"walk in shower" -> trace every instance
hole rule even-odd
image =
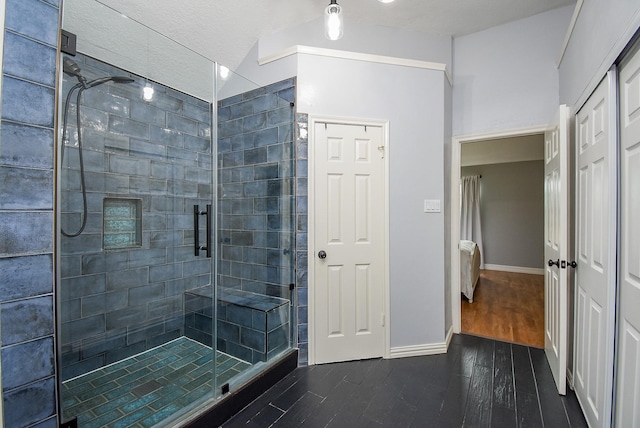
[[[294,317],[295,240],[294,189],[294,79],[260,87],[97,1],[65,1],[63,28],[77,38],[77,53],[62,53],[59,91],[57,187],[57,294],[59,399],[62,422],[76,420],[79,427],[141,427],[180,425],[194,419],[203,408],[214,406],[220,398],[250,381],[292,349]],[[125,37],[129,43],[113,41]]]

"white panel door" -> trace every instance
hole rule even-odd
[[[575,278],[574,387],[585,416],[591,427],[602,427],[611,425],[611,409],[613,385],[613,351],[615,330],[615,280],[616,266],[615,262],[616,240],[616,149],[615,138],[616,128],[615,105],[610,104],[615,98],[615,73],[609,72],[576,116],[576,149],[577,153],[576,214],[577,218],[576,239],[577,265]]]
[[[384,321],[385,235],[384,218],[385,208],[384,149],[383,127],[337,124],[316,123],[314,127],[313,148],[314,247],[311,251],[314,258],[314,362],[321,363],[380,357],[384,355]]]
[[[545,133],[545,258],[547,262],[545,266],[545,351],[559,394],[565,395],[566,390],[568,305],[567,270],[561,268],[561,261],[567,258],[569,239],[569,188],[568,184],[569,166],[569,109],[564,105],[559,108],[553,123]]]
[[[618,342],[616,382],[615,426],[626,427],[640,427],[640,238],[640,49],[638,47],[621,66],[619,79],[620,95],[620,129],[621,153],[620,158],[621,194],[620,238],[621,236],[620,255],[618,334]]]

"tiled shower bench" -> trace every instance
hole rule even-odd
[[[282,298],[263,295],[241,290],[218,288],[217,299],[217,350],[253,364],[270,359],[274,355],[288,348],[289,344],[290,308],[289,301]],[[210,285],[185,292],[185,335],[190,338],[208,346],[212,346],[213,336],[212,294],[213,289]]]

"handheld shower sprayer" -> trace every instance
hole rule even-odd
[[[73,93],[78,89],[76,100],[76,116],[78,157],[80,173],[80,185],[82,193],[83,209],[81,224],[79,229],[75,233],[70,233],[61,228],[61,232],[63,236],[71,238],[79,236],[85,228],[87,220],[87,195],[85,181],[83,154],[83,144],[81,108],[81,100],[83,92],[86,90],[108,82],[121,83],[131,83],[136,80],[127,76],[110,76],[102,77],[89,81],[82,75],[81,70],[77,63],[67,56],[63,60],[63,72],[71,76],[75,76],[79,82],[70,89],[67,95],[64,109],[63,120],[63,126],[61,152],[61,162],[64,162],[64,156],[67,137],[67,121],[70,101]]]
[[[82,75],[81,70],[77,63],[67,56],[63,60],[63,71],[70,76],[75,76],[82,85],[83,89],[87,89],[112,81],[116,83],[131,83],[135,80],[126,76],[109,76],[95,79],[88,82],[86,78]]]

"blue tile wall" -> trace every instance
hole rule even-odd
[[[251,363],[263,362],[290,347],[290,300],[241,290],[230,290],[220,289],[217,295],[217,336],[216,349]],[[185,335],[208,346],[213,342],[212,330],[214,323],[212,311],[212,290],[210,286],[202,289],[185,292]]]
[[[58,42],[59,3],[55,0],[8,0],[2,4],[5,9],[2,85],[2,114],[0,126],[0,348],[2,365],[3,417],[5,426],[28,426],[57,427],[56,402],[56,373],[54,357],[53,228],[53,204],[54,124],[57,40]]]
[[[291,339],[288,333],[282,333],[285,324],[287,330],[295,318],[295,293],[288,289],[290,283],[298,284],[295,259],[307,243],[297,243],[297,237],[306,239],[306,222],[304,230],[299,230],[296,200],[298,193],[306,196],[306,189],[301,189],[296,179],[296,165],[306,162],[298,159],[297,123],[307,116],[295,116],[295,78],[280,82],[223,100],[218,101],[218,175],[219,221],[218,282],[222,287],[238,289],[248,292],[289,299],[291,303],[281,328],[270,332],[266,329],[266,336],[251,330],[252,319],[260,316],[250,310],[241,311],[236,307],[228,307],[218,315],[219,333],[230,334],[237,330],[238,338],[235,333],[228,337],[218,337],[218,346],[236,357],[255,361],[260,347],[265,344],[266,355],[258,355],[258,361],[280,352],[285,343],[288,347]]]
[[[61,354],[63,380],[157,346],[184,334],[183,292],[211,283],[212,259],[193,255],[193,204],[199,204],[202,209],[213,200],[213,168],[211,144],[211,104],[154,83],[154,97],[149,103],[141,100],[141,89],[147,81],[137,76],[130,76],[136,81],[129,84],[104,84],[84,92],[81,103],[83,121],[82,128],[88,212],[87,226],[79,237],[61,239]],[[80,189],[77,142],[76,106],[74,97],[70,106],[66,147],[62,167],[61,219],[64,230],[77,231],[82,217],[82,197]],[[124,71],[90,57],[79,54],[73,58],[88,79],[109,75],[129,75]],[[117,219],[109,201],[118,201],[119,206],[135,203],[136,219]],[[64,75],[63,96],[75,82],[74,78]],[[201,222],[200,242],[205,242],[203,218]],[[114,231],[109,241],[104,231]]]

